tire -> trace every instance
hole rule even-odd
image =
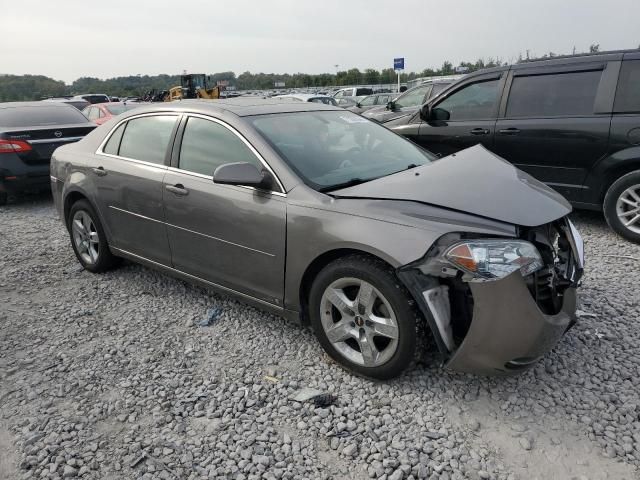
[[[8,194],[5,192],[0,192],[0,206],[3,206],[7,204],[8,202]]]
[[[311,287],[309,299],[309,317],[316,337],[328,355],[338,363],[359,375],[384,380],[399,376],[413,361],[416,349],[417,325],[419,316],[415,302],[388,265],[377,259],[362,255],[353,255],[336,260],[327,265],[316,277]]]
[[[623,176],[614,182],[609,188],[605,196],[603,208],[605,218],[610,227],[617,233],[624,238],[636,243],[640,243],[640,171],[634,171]],[[632,224],[624,225],[628,222]]]
[[[72,246],[78,260],[83,268],[93,273],[100,273],[108,270],[114,267],[117,263],[117,259],[110,251],[106,236],[98,217],[93,208],[87,200],[79,200],[73,204],[70,210],[67,222],[67,226],[70,236]],[[78,221],[82,224],[82,228],[77,224],[73,224]]]

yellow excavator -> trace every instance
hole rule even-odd
[[[207,76],[204,74],[183,74],[181,77],[181,85],[170,88],[168,93],[164,98],[165,101],[172,101],[184,99],[193,99],[197,98],[204,99],[216,99],[220,98],[221,88],[219,85],[208,89],[207,80]]]

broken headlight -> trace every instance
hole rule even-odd
[[[483,239],[481,240],[471,240],[457,243],[448,248],[444,254],[444,258],[451,264],[461,270],[477,278],[486,280],[499,279],[519,270],[524,277],[540,269],[544,266],[541,256],[536,247],[529,242],[520,240]]]

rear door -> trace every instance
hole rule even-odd
[[[89,172],[98,191],[99,208],[111,234],[113,246],[131,253],[165,265],[170,265],[171,260],[163,207],[163,179],[166,173],[170,154],[170,149],[177,125],[178,115],[162,114],[147,114],[138,117],[134,117],[116,127],[95,156]]]
[[[443,155],[447,155],[480,143],[489,149],[493,148],[494,133],[500,96],[504,83],[506,72],[497,72],[471,78],[446,94],[431,106],[432,118],[429,122],[423,122],[420,126],[417,142],[433,152]]]
[[[224,122],[209,117],[189,116],[180,139],[176,143],[173,162],[174,168],[170,168],[164,180],[164,202],[169,240],[174,268],[216,284],[272,304],[281,305],[283,297],[286,231],[286,195],[281,191],[263,191],[248,187],[214,184],[212,174],[219,165],[236,162],[249,162],[261,169],[266,165],[253,148],[237,131]]]
[[[572,201],[581,201],[582,187],[587,173],[595,163],[607,153],[611,115],[609,106],[599,113],[600,106],[613,91],[608,84],[607,62],[581,63],[583,64],[520,68],[513,70],[508,79],[501,115],[496,125],[495,152],[521,169],[554,188]]]

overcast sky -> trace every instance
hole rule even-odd
[[[411,0],[395,1],[369,0],[221,0],[189,0],[177,3],[154,0],[108,0],[99,2],[82,0],[0,0],[0,73],[23,74],[43,74],[69,83],[82,75],[104,78],[125,75],[192,72],[214,73],[227,70],[275,73],[321,73],[356,67],[361,69],[390,67],[394,56],[405,56],[407,70],[416,71],[439,66],[447,59],[454,63],[492,57],[511,62],[529,49],[533,56],[547,52],[570,53],[574,46],[583,52],[593,43],[599,43],[602,50],[637,48],[640,43],[640,0]]]

